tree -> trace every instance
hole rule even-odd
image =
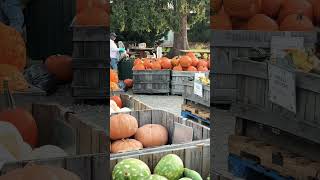
[[[170,30],[170,29],[174,31],[174,36],[173,55],[179,54],[179,50],[189,48],[187,31],[188,27],[192,27],[196,23],[205,19],[207,15],[206,11],[209,9],[209,0],[113,0],[111,4],[112,9],[111,20],[111,30],[115,31],[119,30],[121,32],[133,32],[139,34],[152,33],[154,37],[161,36]]]

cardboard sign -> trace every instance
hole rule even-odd
[[[201,77],[205,77],[205,73],[195,73],[194,84],[194,94],[199,96],[202,97],[203,97],[203,84],[200,82],[199,78]]]
[[[288,67],[282,65],[269,63],[268,65],[269,83],[269,97],[270,101],[283,107],[294,113],[296,113],[296,92],[295,75],[295,71]]]

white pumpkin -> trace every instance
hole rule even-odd
[[[8,122],[6,122],[0,121],[0,145],[1,145],[17,159],[21,158],[20,157],[21,149],[21,145],[24,142],[22,137],[19,132],[16,128],[15,126]]]
[[[2,145],[0,145],[0,170],[4,164],[8,162],[12,162],[18,160]]]
[[[110,101],[110,108],[115,112],[119,112],[120,110],[120,109],[117,105],[115,101],[111,100]]]
[[[20,152],[20,156],[19,160],[27,160],[26,157],[27,157],[31,154],[32,150],[32,147],[27,143],[23,142],[20,146],[21,151]]]
[[[121,108],[119,112],[125,113],[126,112],[131,112],[132,110],[126,107],[122,108]]]
[[[67,153],[62,149],[56,146],[50,145],[46,145],[42,146],[33,150],[25,159],[26,160],[40,159],[47,158],[52,158],[63,157],[67,156]]]

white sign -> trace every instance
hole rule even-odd
[[[304,49],[304,38],[302,37],[283,37],[273,36],[271,42],[271,54],[274,55],[274,58],[284,58],[284,56],[286,55],[286,51],[285,53],[284,50],[289,49]]]
[[[283,67],[282,67],[275,65],[269,63],[268,69],[269,77],[269,97],[270,101],[283,107],[287,109],[292,112],[296,113],[296,95],[295,76],[295,72],[293,71],[288,70]]]
[[[203,85],[200,81],[200,77],[205,77],[205,73],[195,73],[194,84],[194,94],[199,95],[197,96],[203,97]]]

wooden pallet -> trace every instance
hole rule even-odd
[[[181,108],[183,110],[181,111],[186,111],[192,113],[192,114],[204,119],[208,120],[209,122],[210,120],[210,112],[209,108],[205,108],[198,105],[193,104],[189,103],[187,104],[183,104]]]
[[[243,136],[229,136],[229,152],[242,158],[243,159],[253,161],[257,164],[277,172],[281,175],[285,177],[292,177],[296,179],[301,179],[305,180],[312,179],[320,179],[320,162],[316,162],[300,156],[279,148],[275,146],[264,143],[266,142],[255,140],[255,139]]]

